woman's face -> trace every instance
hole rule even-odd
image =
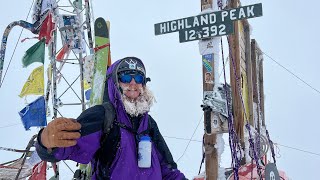
[[[130,83],[124,83],[120,81],[119,84],[123,91],[123,94],[130,99],[133,100],[137,99],[140,95],[142,90],[142,84],[137,84],[134,79],[133,77]]]

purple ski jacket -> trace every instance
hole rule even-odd
[[[170,180],[177,180],[186,179],[182,173],[177,168],[175,163],[173,162],[171,154],[159,131],[156,132],[156,136],[160,136],[161,141],[159,144],[152,141],[151,164],[151,168],[139,168],[138,166],[136,141],[136,135],[124,128],[120,128],[120,143],[115,155],[115,157],[108,169],[110,179],[119,180],[159,180],[163,179]],[[93,166],[103,166],[103,163],[96,162],[94,156],[101,146],[101,138],[103,134],[103,122],[101,122],[93,128],[88,121],[85,120],[80,122],[82,126],[81,131],[81,137],[77,141],[77,145],[65,148],[54,148],[52,152],[48,152],[46,148],[40,143],[41,131],[39,133],[38,138],[38,142],[36,145],[36,149],[41,159],[51,162],[54,162],[62,160],[72,160],[83,164],[92,163],[92,179],[101,179],[101,172],[98,171],[104,168],[98,168]],[[134,128],[129,117],[126,113],[122,102],[117,81],[117,68],[123,59],[120,59],[111,66],[110,66],[107,72],[107,85],[109,100],[114,107],[116,112],[116,120],[120,123],[126,125],[127,127]],[[150,119],[149,113],[146,113],[141,116],[140,123],[137,129],[138,134],[147,130]],[[99,114],[92,111],[91,116],[96,116]],[[165,146],[165,153],[163,149],[159,149],[160,146]],[[94,106],[95,111],[99,110],[98,106]],[[83,112],[90,111],[90,108]],[[91,117],[87,115],[86,117]]]

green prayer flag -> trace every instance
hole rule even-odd
[[[26,51],[25,55],[24,55],[22,60],[23,66],[24,67],[26,67],[35,62],[39,62],[44,63],[45,55],[45,39],[43,38],[42,40],[38,42]]]

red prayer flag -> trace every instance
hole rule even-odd
[[[63,58],[64,60],[65,55],[69,50],[67,43],[66,45],[63,46],[63,47],[58,53],[56,57],[56,60],[60,62],[62,61]]]
[[[55,23],[52,22],[52,14],[49,12],[47,16],[43,22],[40,28],[39,36],[38,39],[41,40],[43,38],[47,39],[46,40],[46,42],[44,43],[48,44],[51,39],[52,31],[54,29]]]
[[[31,178],[30,176],[29,180],[46,180],[46,176],[47,162],[45,161],[41,161],[41,162],[34,166],[33,168]]]

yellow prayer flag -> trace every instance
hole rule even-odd
[[[33,70],[29,77],[27,81],[24,85],[22,90],[19,96],[21,98],[27,95],[44,95],[44,67],[43,65]]]
[[[91,87],[89,83],[85,80],[84,81],[84,90],[90,89]]]

